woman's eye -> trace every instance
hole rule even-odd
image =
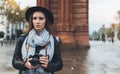
[[[34,20],[38,19],[36,18],[38,17],[33,17]]]
[[[43,17],[39,17],[40,21],[41,20],[45,19]]]
[[[41,20],[45,19],[42,17],[33,17],[33,20],[37,20],[37,19]]]

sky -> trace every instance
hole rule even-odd
[[[112,23],[118,23],[118,18],[117,20],[118,16],[118,11],[120,11],[120,0],[89,0],[89,34],[92,34],[93,31],[98,31],[102,25],[105,25],[105,27],[110,27]]]
[[[36,0],[14,0],[19,4],[20,4],[21,9],[25,8],[27,6],[36,6]]]

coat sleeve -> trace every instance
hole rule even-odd
[[[60,49],[60,45],[58,41],[54,38],[55,42],[55,48],[54,55],[51,62],[48,63],[48,66],[47,71],[51,72],[55,72],[61,70],[63,66],[62,58]]]
[[[22,70],[27,70],[27,69],[24,65],[24,63],[22,63],[22,59],[21,50],[22,44],[24,40],[23,41],[23,37],[19,37],[17,42],[16,45],[13,56],[12,63],[12,64],[15,69]]]

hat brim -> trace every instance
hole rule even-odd
[[[26,11],[25,16],[26,20],[29,21],[30,15],[37,11],[43,12],[48,20],[49,20],[51,26],[53,24],[54,20],[53,14],[51,13],[52,12],[47,9],[43,7],[35,6],[36,7],[31,7]]]

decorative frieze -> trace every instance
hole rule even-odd
[[[75,26],[75,27],[71,25],[57,25],[52,27],[55,33],[56,32],[88,32],[88,26]]]

